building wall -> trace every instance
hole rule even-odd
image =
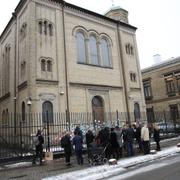
[[[165,111],[170,111],[170,105],[176,105],[178,106],[178,110],[180,109],[180,105],[179,103],[180,97],[179,92],[177,88],[177,81],[174,81],[174,84],[176,88],[174,95],[170,96],[167,92],[167,89],[164,75],[175,72],[178,72],[180,69],[180,60],[178,56],[177,58],[175,58],[163,63],[164,62],[160,63],[163,65],[155,67],[157,66],[152,67],[142,70],[142,74],[143,80],[144,81],[148,79],[151,81],[152,97],[152,99],[148,100],[146,100],[146,104],[147,108],[152,108],[153,106],[153,110],[156,111],[162,112]]]
[[[15,25],[8,27],[12,30],[7,36],[6,40],[2,44],[2,40],[7,33],[4,33],[1,39],[1,58],[3,46],[9,41],[15,47],[11,54],[11,61],[16,61],[16,69],[12,64],[10,67],[11,77],[11,81],[16,83],[16,93],[13,85],[10,89],[12,93],[8,99],[3,100],[0,104],[2,113],[2,106],[5,102],[8,107],[11,100],[11,107],[10,111],[14,111],[21,112],[22,102],[26,102],[26,112],[42,112],[42,104],[46,101],[50,101],[53,105],[54,112],[65,112],[69,103],[69,112],[92,112],[92,100],[94,96],[99,96],[104,100],[104,112],[114,112],[118,110],[120,112],[134,111],[134,103],[139,103],[141,111],[145,111],[144,98],[143,94],[139,64],[137,45],[135,37],[135,29],[121,24],[118,28],[116,22],[101,18],[91,13],[83,12],[75,7],[74,9],[67,6],[63,8],[60,4],[55,3],[51,1],[27,1],[17,13],[17,18],[13,21]],[[76,31],[81,28],[85,30],[88,36],[92,33],[96,34],[100,38],[103,36],[107,37],[110,43],[110,57],[112,66],[107,68],[98,66],[77,63],[77,52]],[[45,22],[53,26],[53,34],[51,35],[40,30],[39,23]],[[41,63],[42,59],[49,60],[52,62],[52,71],[42,71],[42,67]],[[133,47],[133,54],[127,55],[126,45],[129,44]],[[136,76],[136,80],[132,82],[129,75],[132,71]],[[29,109],[27,102],[31,97],[32,104]],[[16,96],[16,104],[10,99]]]

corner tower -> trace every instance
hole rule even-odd
[[[129,24],[128,17],[128,11],[119,6],[113,6],[105,13],[105,17],[106,16],[113,19],[123,22]]]

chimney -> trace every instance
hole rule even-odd
[[[153,56],[154,62],[154,64],[157,64],[161,62],[161,55],[160,54],[156,54]]]

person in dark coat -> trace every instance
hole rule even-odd
[[[90,153],[92,146],[91,148],[92,141],[93,143],[95,136],[94,138],[93,132],[89,129],[86,134],[86,138],[87,150],[88,156],[90,159]]]
[[[128,128],[126,124],[124,124],[122,130],[123,144],[123,152],[127,152],[127,128]]]
[[[77,162],[79,165],[83,165],[82,148],[83,150],[83,140],[81,136],[79,135],[77,131],[74,131],[74,135],[75,135],[73,139],[73,145],[75,145],[75,152],[77,160]]]
[[[36,164],[36,159],[39,159],[40,166],[42,164],[43,150],[44,138],[42,134],[41,135],[41,130],[38,130],[36,135],[35,138],[35,143],[34,141],[35,145],[35,149],[36,153],[34,157],[33,158],[33,164]]]
[[[70,158],[72,153],[71,148],[72,150],[71,143],[71,138],[68,132],[61,138],[61,147],[64,148],[65,161],[67,166],[71,165],[70,164]]]
[[[92,131],[90,130],[88,130],[86,134],[86,139],[87,149],[89,147],[90,143],[92,143],[95,137],[94,136]]]
[[[126,138],[127,144],[127,152],[128,156],[133,156],[134,154],[133,148],[134,136],[134,132],[132,127],[130,126],[132,125],[127,125],[128,128],[126,130],[126,136],[127,140]]]
[[[123,145],[123,141],[122,128],[118,127],[117,125],[114,130],[114,131],[116,134],[117,140],[119,147],[119,154],[118,152],[120,158],[121,156],[122,158],[122,151]]]
[[[109,129],[110,128],[106,127],[105,128],[100,130],[99,133],[99,137],[101,146],[105,148],[106,148],[105,153],[106,158],[108,158],[109,159],[111,154],[110,139],[110,134]]]
[[[82,137],[83,140],[83,133],[79,126],[76,126],[75,130],[73,131],[75,132]]]
[[[143,150],[141,138],[141,128],[140,124],[136,124],[138,123],[134,124],[133,125],[134,134],[137,144],[138,144],[139,152],[143,152]]]
[[[160,131],[157,125],[155,123],[154,127],[153,136],[154,140],[156,143],[156,150],[159,151],[161,150],[160,145]]]
[[[114,128],[111,128],[110,139],[111,149],[111,153],[113,156],[113,158],[118,159],[119,159],[119,145],[117,140],[117,136],[115,132],[114,133]]]
[[[104,147],[109,143],[110,135],[109,128],[107,127],[104,128],[99,131],[99,136],[101,145]]]

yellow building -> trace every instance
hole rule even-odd
[[[174,121],[179,122],[180,97],[180,57],[176,57],[178,58],[172,58],[166,61],[162,62],[161,62],[150,67],[142,70],[142,74],[144,91],[147,109],[147,117],[149,122],[151,122],[155,120],[160,121],[165,120],[170,121]]]
[[[128,12],[120,7],[112,7],[104,16],[76,6],[60,0],[21,0],[14,11],[13,15],[0,37],[0,112],[4,122],[9,113],[21,113],[23,121],[25,118],[25,113],[48,112],[48,113],[61,112],[88,112],[94,114],[96,119],[103,121],[107,119],[105,114],[111,112],[128,112],[127,121],[133,121],[140,118],[140,112],[145,112],[145,104],[143,92],[141,75],[138,56],[138,52],[136,40],[136,28],[128,23]]]

